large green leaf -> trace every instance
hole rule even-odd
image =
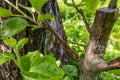
[[[45,76],[41,74],[32,72],[24,71],[21,72],[21,73],[25,79],[30,80],[51,80],[49,79]],[[58,79],[54,79],[52,80],[56,80]]]
[[[14,53],[4,52],[5,53],[0,53],[0,64],[2,64],[10,60],[13,60],[15,57]]]
[[[4,43],[9,46],[12,47],[14,47],[15,46],[17,42],[16,39],[12,38],[11,36],[10,39],[3,39]]]
[[[23,69],[21,73],[26,79],[31,80],[59,80],[63,77],[64,73],[62,69],[57,66],[55,58],[49,55],[50,56],[40,56],[40,53],[37,51],[33,52],[31,52],[26,55],[21,57],[20,62],[21,60],[21,64],[23,68]]]
[[[18,17],[13,17],[15,18],[10,18],[2,24],[2,37],[10,37],[19,33],[25,29],[29,24],[28,23],[25,19]]]
[[[51,56],[43,56],[45,57],[41,57],[33,61],[33,63],[31,65],[30,72],[38,73],[39,74],[43,75],[47,78],[49,78],[45,80],[51,80],[56,79],[54,80],[59,80],[63,77],[64,73],[62,69],[57,66],[55,58]]]
[[[18,42],[16,46],[17,49],[19,50],[24,47],[24,46],[28,41],[30,39],[26,38],[24,38],[19,41]]]
[[[54,17],[50,14],[47,14],[47,13],[41,16],[38,16],[38,20],[37,18],[38,22],[44,21],[42,20],[48,19],[54,21]]]
[[[0,18],[3,17],[5,17],[12,16],[12,12],[4,8],[0,7]]]
[[[43,6],[48,0],[29,0],[33,7],[38,11],[40,11]]]
[[[38,51],[33,51],[35,52],[30,52],[27,54],[21,57],[20,56],[20,60],[22,67],[22,69],[25,71],[29,71],[30,67],[32,61],[38,57],[40,57],[40,52]]]

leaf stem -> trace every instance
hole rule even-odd
[[[17,58],[17,60],[18,61],[14,60],[16,64],[17,62],[17,65],[22,71],[22,66],[21,65],[19,52],[17,48],[15,47],[13,47],[15,53]]]
[[[13,4],[8,0],[5,0],[6,2],[19,12],[25,17],[23,18],[25,18],[36,24],[38,24],[38,23],[26,14]]]
[[[91,33],[90,25],[87,20],[83,10],[82,8],[79,9],[75,3],[74,0],[72,0],[73,5],[74,7],[77,11],[78,12],[80,13],[83,19],[85,25],[88,32]]]
[[[14,17],[21,17],[26,18],[22,15],[14,14],[11,15]]]
[[[16,6],[18,9],[18,0],[16,0]]]

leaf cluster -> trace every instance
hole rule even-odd
[[[15,5],[8,0],[5,0],[8,4],[17,10],[17,11],[22,14],[13,14],[12,11],[10,11],[4,8],[0,7],[0,18],[8,17],[8,19],[2,23],[1,27],[2,29],[2,35],[1,39],[3,40],[5,44],[13,49],[13,52],[1,52],[0,55],[0,64],[3,64],[8,61],[13,60],[20,70],[21,75],[26,79],[29,80],[60,80],[64,75],[64,71],[57,65],[56,60],[54,57],[49,55],[43,56],[39,51],[29,52],[25,55],[24,56],[20,56],[20,51],[29,40],[28,38],[22,38],[22,39],[18,41],[15,39],[13,37],[23,31],[26,27],[30,26],[33,28],[30,30],[34,31],[33,30],[40,28],[41,22],[44,20],[48,19],[54,21],[54,17],[50,14],[46,13],[47,14],[40,14],[41,10],[41,9],[45,3],[49,0],[30,0],[30,2],[32,5],[32,7],[27,7],[22,4],[20,4],[16,1],[16,5]],[[33,16],[33,18],[32,18],[23,12],[19,7],[21,7],[29,11]],[[37,19],[34,19],[34,13],[37,13],[38,15]],[[36,25],[32,25],[28,22],[33,22],[31,23]]]

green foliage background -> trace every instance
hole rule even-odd
[[[65,30],[67,37],[68,43],[74,50],[78,52],[78,53],[81,58],[84,58],[84,52],[85,54],[84,48],[87,43],[89,39],[89,34],[86,29],[84,25],[84,23],[81,17],[81,16],[73,7],[65,5],[62,1],[58,0],[59,7],[60,9],[61,17],[62,17]],[[112,31],[108,44],[106,51],[106,54],[104,58],[106,60],[111,60],[120,56],[120,18],[118,18],[118,20],[115,25]],[[99,80],[120,80],[120,70],[114,70],[110,71],[104,72],[99,75]],[[89,23],[92,25],[95,13],[95,11],[88,10],[90,9],[90,8],[86,6],[85,7],[83,2],[82,5],[84,6],[79,6],[84,9],[86,17]],[[98,8],[107,7],[107,6],[109,2],[109,0],[103,1],[105,0],[100,0],[96,8]],[[81,1],[77,0],[77,4],[79,4],[79,2]],[[75,80],[73,79],[65,79],[68,80]],[[118,3],[119,5],[120,3],[120,2]]]

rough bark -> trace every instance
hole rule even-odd
[[[33,32],[31,32],[30,28],[27,28],[25,31],[16,36],[17,39],[19,39],[23,37],[29,37],[30,39],[29,43],[21,50],[22,55],[26,54],[29,51],[39,50],[40,52],[44,54],[48,54],[53,53],[56,58],[56,59],[60,59],[62,62],[62,64],[64,64],[68,63],[68,55],[65,50],[64,50],[62,45],[60,43],[53,35],[49,30],[44,29],[40,29],[36,30]],[[44,6],[42,10],[44,14],[46,12],[52,14],[54,16],[55,20],[56,21],[52,22],[49,21],[50,25],[54,28],[53,29],[57,31],[57,32],[66,43],[66,38],[65,33],[63,27],[61,18],[59,14],[59,11],[56,0],[49,0],[47,4]],[[0,80],[20,80],[22,79],[19,73],[19,69],[16,66],[12,61],[10,61],[5,64],[0,66]],[[14,13],[18,13],[17,11],[7,4],[6,4],[4,0],[0,0],[0,7],[3,7],[8,8],[14,12]],[[11,49],[4,45],[2,41],[0,41],[0,52],[6,51],[6,49],[10,51],[11,51]],[[25,4],[27,6],[31,6],[29,2],[27,1],[29,0],[19,0],[19,2]],[[13,0],[9,0],[12,1],[14,3],[16,2]],[[29,16],[29,13],[24,10],[24,12],[28,13]],[[43,25],[46,26],[46,24]]]
[[[39,29],[34,36],[35,38],[35,42],[36,40],[35,44],[37,44],[37,49],[39,49],[43,54],[54,53],[55,57],[58,59],[62,60],[62,62],[65,62],[65,59],[69,60],[68,59],[68,55],[67,55],[65,50],[64,50],[62,45],[61,44],[49,30],[43,29]],[[59,35],[66,43],[66,38],[62,23],[62,22],[59,12],[58,6],[56,0],[50,0],[49,3],[48,3],[44,6],[42,10],[44,14],[45,13],[47,13],[45,12],[52,14],[54,16],[55,20],[54,22],[49,21],[49,23],[52,27]]]
[[[83,66],[81,68],[81,75],[80,80],[96,80],[98,79],[98,75],[102,70],[103,69],[110,70],[105,68],[110,68],[110,64],[114,64],[113,65],[116,63],[114,62],[119,60],[118,59],[114,61],[110,62],[109,62],[105,64],[103,57],[104,57],[107,44],[110,34],[115,22],[116,21],[118,16],[117,16],[119,11],[118,11],[117,7],[116,9],[114,5],[112,9],[110,8],[112,7],[108,8],[102,8],[97,10],[95,19],[94,20],[93,26],[92,26],[90,34],[90,38],[86,48],[86,50],[85,48],[86,52]],[[107,66],[108,64],[109,66],[109,67]],[[100,67],[102,66],[102,68]],[[101,68],[101,71],[100,69]]]
[[[112,69],[116,69],[120,68],[120,58],[118,58],[114,60],[106,62],[104,61],[103,57],[104,57],[107,44],[110,34],[115,22],[117,19],[118,10],[116,7],[117,0],[111,0],[110,4],[108,8],[102,8],[97,10],[94,22],[92,27],[90,28],[85,18],[85,16],[82,10],[78,10],[74,3],[74,7],[75,6],[77,11],[81,14],[84,20],[87,29],[90,34],[90,38],[88,43],[85,49],[86,53],[85,55],[85,59],[79,61],[80,69],[81,71],[80,80],[97,80],[98,76],[101,71],[111,70]],[[63,40],[66,41],[65,33],[64,32],[61,19],[59,13],[58,7],[56,1],[57,0],[49,0],[49,2],[43,7],[42,11],[43,13],[47,12],[52,14],[55,17],[55,21],[54,22],[48,21],[48,24],[42,23],[46,26],[50,26],[50,28],[48,30],[44,29],[39,29],[35,31],[32,34],[29,28],[24,31],[26,32],[20,33],[22,34],[15,37],[18,38],[19,38],[23,36],[23,35],[29,37],[30,39],[30,41],[26,46],[21,52],[27,53],[28,51],[39,50],[40,50],[40,52],[44,54],[53,53],[57,59],[61,59],[61,61],[65,62],[65,57],[67,61],[68,57],[68,56],[64,50],[63,47],[74,56],[76,57],[74,58],[78,58],[78,55],[69,47],[63,41]],[[11,62],[10,62],[6,64],[1,66],[0,69],[0,75],[1,79],[6,80],[16,80],[21,79],[19,74],[16,73],[20,71],[17,68],[16,66],[15,69]],[[5,50],[9,50],[11,49],[7,47],[0,42],[0,49],[1,51]],[[4,6],[13,10],[12,8],[1,1],[0,0],[0,5]],[[27,4],[25,5],[29,5],[28,1],[26,0],[21,0],[21,2]],[[9,72],[9,76],[7,76],[5,72]],[[13,2],[15,1],[13,0],[12,0]],[[54,30],[54,31],[52,30],[53,28]],[[12,71],[10,70],[11,68],[12,70]],[[4,71],[4,72],[2,71],[3,69]],[[54,33],[54,37],[53,35]],[[10,65],[7,65],[8,64]]]

